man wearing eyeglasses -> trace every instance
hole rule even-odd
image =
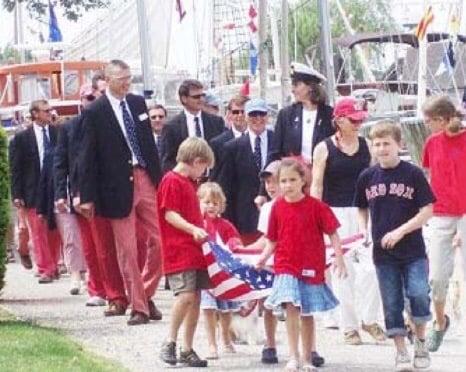
[[[254,203],[254,199],[259,194],[260,182],[259,174],[269,162],[273,147],[273,132],[266,129],[268,118],[268,108],[266,103],[263,99],[255,98],[248,101],[245,105],[246,122],[248,127],[246,135],[231,140],[224,145],[224,156],[218,173],[217,180],[224,190],[227,200],[227,208],[225,215],[238,229],[244,244],[249,244],[258,239],[257,226],[259,212]]]
[[[234,96],[229,102],[227,106],[226,123],[228,129],[219,135],[210,140],[209,143],[215,155],[215,166],[211,173],[210,178],[215,181],[218,176],[218,172],[223,159],[224,146],[228,141],[246,134],[247,128],[244,112],[244,105],[250,99],[243,96]]]
[[[161,317],[152,300],[161,276],[161,252],[156,201],[156,188],[161,175],[159,160],[156,151],[146,104],[143,97],[129,93],[132,79],[130,68],[123,60],[111,60],[106,67],[105,74],[107,85],[106,92],[88,107],[83,114],[83,136],[81,148],[81,156],[78,163],[79,173],[80,210],[85,217],[92,218],[95,214],[109,220],[115,242],[118,261],[132,311],[127,325],[136,325],[148,323],[149,319],[157,320]],[[138,255],[136,225],[145,230],[148,244],[145,265],[141,273],[138,264]],[[125,309],[114,308],[114,315],[123,315]]]
[[[44,172],[57,141],[57,129],[51,125],[51,108],[47,100],[36,100],[31,103],[30,112],[33,125],[27,129],[16,134],[13,140],[14,144],[10,149],[11,192],[14,205],[25,214],[31,232],[35,259],[39,276],[39,283],[43,284],[52,282],[57,276],[57,264],[59,256],[60,238],[56,229],[52,230],[48,227],[47,221],[37,213],[41,195],[40,185],[41,175]]]
[[[225,126],[223,118],[202,111],[205,96],[203,84],[198,81],[193,79],[189,79],[182,82],[178,91],[180,101],[184,107],[183,111],[171,119],[163,129],[162,134],[162,168],[164,173],[173,168],[176,163],[176,155],[179,147],[183,140],[189,137],[200,137],[208,141],[220,134],[225,130]]]
[[[161,146],[161,141],[162,131],[164,126],[166,122],[167,112],[164,106],[159,104],[155,104],[149,108],[149,116],[153,133],[159,156],[160,160],[162,155]]]

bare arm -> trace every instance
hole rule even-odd
[[[387,233],[382,239],[382,247],[387,249],[391,249],[406,235],[420,228],[430,219],[433,214],[433,204],[428,204],[420,209],[418,213],[412,218],[397,228]]]
[[[323,191],[323,185],[326,163],[328,156],[328,150],[325,142],[320,142],[316,147],[314,151],[313,158],[312,171],[312,175],[311,196],[312,196],[320,200],[322,199]]]
[[[337,275],[341,278],[345,278],[347,275],[347,271],[346,266],[343,259],[343,253],[339,236],[337,232],[333,232],[335,233],[329,235],[330,240],[332,245],[334,249],[335,254],[334,269],[337,273]]]
[[[258,269],[262,269],[267,261],[273,253],[276,247],[276,242],[272,242],[271,240],[267,239],[266,238],[266,243],[265,247],[256,264],[256,268]]]
[[[193,236],[196,241],[200,241],[207,238],[208,234],[201,228],[192,224],[187,221],[177,212],[168,210],[166,211],[164,216],[166,221],[175,228]]]
[[[364,234],[364,237],[366,241],[368,240],[367,233],[367,229],[369,216],[368,209],[366,208],[358,208],[358,215],[357,215],[359,231]]]

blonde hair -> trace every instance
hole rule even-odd
[[[449,122],[444,129],[452,133],[458,133],[462,128],[461,119],[462,115],[448,96],[442,95],[428,98],[422,107],[424,114],[432,118],[439,117]]]
[[[401,129],[399,125],[395,122],[390,120],[385,120],[378,122],[372,126],[370,130],[369,135],[370,140],[373,140],[377,138],[383,138],[388,136],[392,137],[399,145],[401,143],[402,135]]]
[[[192,164],[197,157],[203,162],[207,163],[208,167],[212,168],[215,164],[213,151],[205,140],[201,138],[195,137],[189,137],[183,141],[179,147],[176,158],[176,161],[188,164]]]
[[[214,182],[204,182],[198,189],[197,194],[199,199],[210,198],[214,201],[218,203],[220,208],[219,212],[222,213],[226,210],[226,197],[221,187],[218,183]]]

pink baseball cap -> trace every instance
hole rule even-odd
[[[346,117],[356,121],[360,121],[364,120],[368,117],[368,113],[366,107],[366,103],[364,100],[360,100],[352,97],[346,97],[339,100],[336,104],[334,108],[333,113],[334,118],[341,117]]]
[[[82,85],[79,92],[79,96],[82,97],[94,94],[94,91],[91,85],[92,84],[85,84],[83,85]]]

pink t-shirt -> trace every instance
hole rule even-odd
[[[423,167],[430,169],[431,185],[437,201],[434,204],[434,214],[441,215],[445,215],[458,216],[466,214],[466,193],[464,192],[466,185],[466,131],[464,131],[455,136],[449,136],[442,132],[431,135],[427,140],[424,148],[423,157]]]
[[[338,221],[328,205],[307,195],[300,201],[291,203],[280,197],[274,202],[270,217],[267,238],[276,243],[274,258],[274,270],[276,274],[290,274],[310,284],[319,284],[324,283],[325,260],[326,254],[323,234],[333,234],[340,225]]]

